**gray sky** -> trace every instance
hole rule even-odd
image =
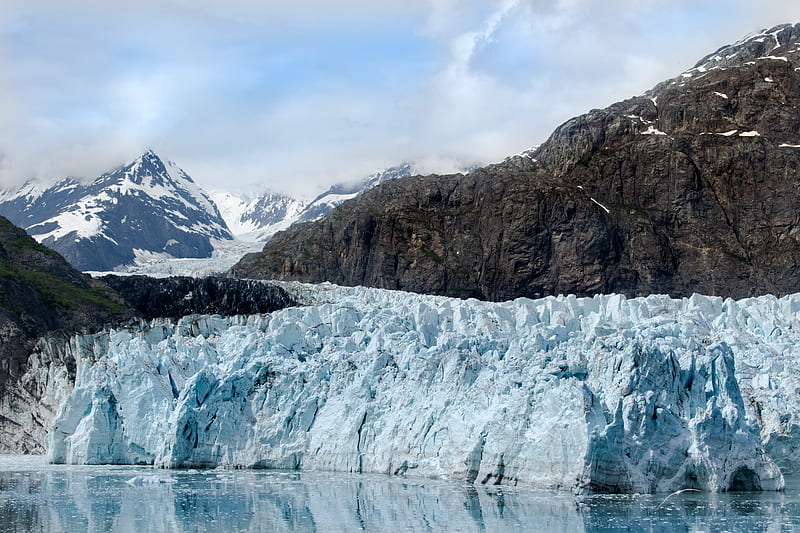
[[[662,80],[677,75],[706,54],[749,33],[780,23],[800,21],[800,1],[562,0],[422,0],[390,1],[148,0],[110,2],[86,0],[2,0],[0,14],[0,187],[10,187],[31,177],[94,176],[150,148],[179,164],[205,188],[233,190],[270,189],[310,197],[333,182],[361,177],[377,169],[409,161],[428,171],[446,171],[472,164],[493,162],[542,142],[557,125],[575,115],[641,93]]]

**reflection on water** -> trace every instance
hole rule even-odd
[[[510,487],[487,487],[380,476],[235,470],[167,471],[128,467],[82,467],[45,465],[40,458],[0,457],[0,532],[103,531],[246,532],[291,531],[347,532],[354,531],[505,531],[590,532],[633,531],[669,532],[732,531],[799,531],[800,523],[800,487],[794,484],[784,493],[757,493],[723,494],[688,493],[675,496],[659,507],[664,496],[601,496],[578,498],[569,494],[527,490]]]

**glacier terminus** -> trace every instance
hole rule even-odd
[[[167,468],[234,467],[373,473],[570,490],[582,493],[615,492],[668,492],[686,488],[714,491],[783,489],[783,473],[796,473],[800,464],[800,295],[733,300],[696,295],[681,300],[659,295],[629,299],[619,294],[581,298],[564,296],[493,303],[384,290],[282,282],[281,286],[303,304],[267,314],[241,316],[193,315],[175,321],[160,319],[73,338],[77,370],[74,387],[53,379],[48,397],[61,399],[45,442],[50,462],[77,464],[141,464]]]

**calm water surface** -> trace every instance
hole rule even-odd
[[[637,495],[578,497],[568,494],[503,487],[486,487],[384,476],[235,470],[169,471],[117,466],[47,466],[41,458],[0,456],[0,532],[133,532],[156,531],[183,532],[256,532],[289,531],[343,532],[360,531],[421,531],[497,532],[508,531],[587,532],[647,531],[652,532],[789,532],[800,531],[800,483],[792,478],[785,493],[750,493],[728,494],[685,493],[671,498],[661,506],[664,496]]]

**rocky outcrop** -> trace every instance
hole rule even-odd
[[[231,270],[235,276],[334,282],[494,300],[562,293],[586,294],[619,292],[631,295],[666,293],[681,297],[695,292],[737,297],[767,293],[786,294],[800,289],[800,200],[796,194],[800,161],[800,56],[800,26],[783,25],[717,51],[680,76],[659,85],[646,94],[573,119],[558,128],[537,150],[464,175],[413,177],[387,182],[338,207],[322,221],[296,226],[275,236],[260,253],[248,255]]]
[[[117,294],[109,288],[72,268],[59,254],[39,244],[4,218],[0,216],[0,452],[42,452],[42,440],[59,401],[67,391],[62,385],[75,379],[75,361],[67,340],[75,333],[91,333],[110,323],[118,323],[132,317]]]
[[[125,301],[136,311],[137,315],[145,319],[162,318],[166,317],[175,319],[192,314],[217,314],[225,316],[267,313],[297,304],[282,288],[261,282],[217,277],[199,278],[186,277],[152,278],[145,276],[121,276],[107,275],[98,279],[119,293]]]

